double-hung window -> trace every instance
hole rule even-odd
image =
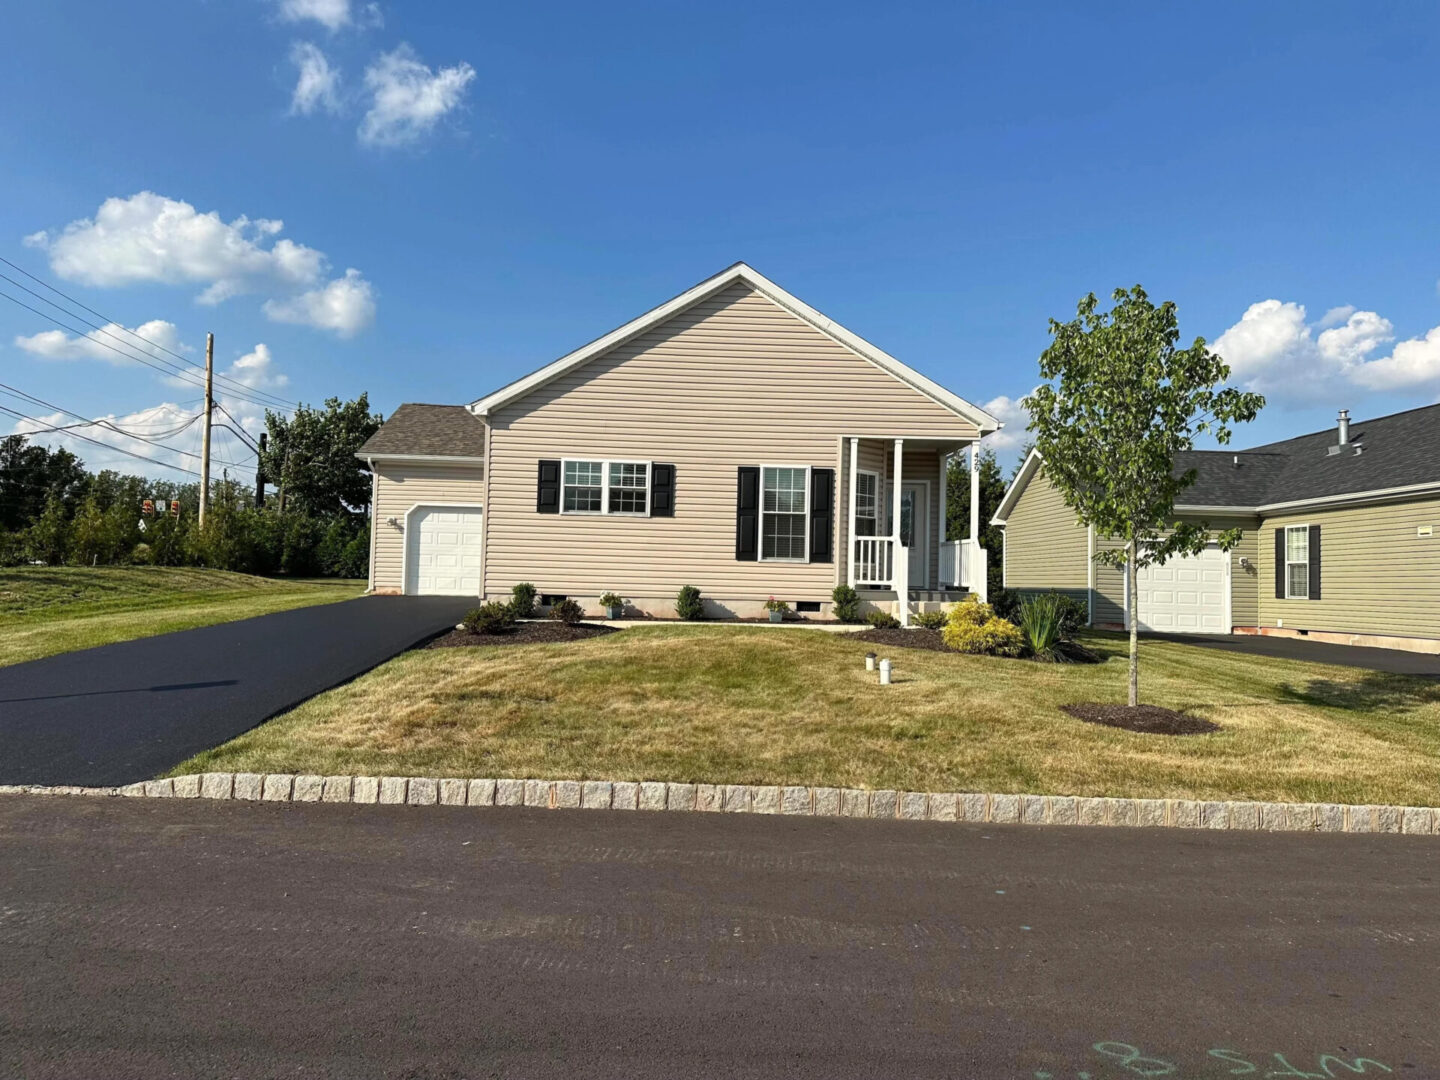
[[[808,557],[809,493],[809,469],[804,467],[762,466],[761,521],[761,560],[806,561]]]
[[[563,500],[562,505],[564,513],[600,513],[603,505],[604,483],[604,462],[594,461],[566,460],[563,464]]]
[[[1304,525],[1287,527],[1285,533],[1286,591],[1287,598],[1307,599],[1309,595],[1309,527]]]
[[[879,475],[873,472],[857,471],[856,483],[855,531],[857,536],[877,536],[879,531]]]
[[[650,462],[564,459],[562,474],[562,512],[568,514],[601,514],[649,516]]]
[[[607,513],[642,515],[647,515],[649,484],[649,462],[608,462],[608,492]]]

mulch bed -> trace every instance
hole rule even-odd
[[[897,647],[947,652],[954,652],[942,640],[941,631],[916,627],[908,629],[901,628],[887,629],[873,628],[848,635],[850,639]]]
[[[873,628],[851,634],[850,639],[897,647],[954,653],[957,651],[945,646],[940,629],[910,628],[883,629]],[[1056,648],[1063,662],[1091,664],[1103,662],[1103,657],[1082,645],[1066,641]]]
[[[1143,705],[1132,707],[1127,705],[1087,703],[1061,706],[1062,711],[1085,722],[1104,725],[1139,733],[1167,735],[1182,735],[1203,734],[1221,730],[1218,725],[1208,720],[1152,705]]]
[[[520,622],[512,632],[497,634],[472,633],[462,630],[454,630],[432,641],[428,648],[494,646],[577,641],[617,632],[617,628],[590,624],[568,624],[556,621]]]

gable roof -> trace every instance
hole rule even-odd
[[[477,416],[487,416],[494,410],[515,401],[594,358],[622,344],[737,282],[742,282],[847,349],[948,410],[977,425],[982,435],[1000,429],[1000,420],[948,390],[818,312],[743,262],[738,262],[626,324],[477,401],[467,407]]]
[[[357,452],[357,457],[450,457],[483,459],[485,452],[485,426],[464,405],[407,404],[400,405],[381,427]]]
[[[1335,427],[1242,451],[1222,450],[1185,451],[1175,455],[1176,474],[1193,469],[1198,473],[1194,484],[1182,492],[1176,510],[1237,510],[1261,512],[1299,505],[1398,495],[1440,488],[1440,407],[1440,403],[1350,425],[1349,444],[1340,448]],[[1043,459],[1038,451],[1032,450],[1001,502],[992,522],[1003,525]]]

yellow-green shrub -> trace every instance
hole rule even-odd
[[[1021,655],[1025,646],[1025,638],[1019,628],[1007,620],[996,617],[991,607],[971,597],[951,609],[946,626],[942,631],[942,639],[948,647],[966,653],[1016,657]]]

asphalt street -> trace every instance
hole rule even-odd
[[[115,786],[152,778],[200,751],[227,741],[310,697],[353,678],[456,623],[474,600],[449,597],[365,597],[57,655],[0,669],[0,784]]]
[[[364,1077],[852,1077],[1045,1080],[1255,1077],[1440,1076],[1440,840],[1428,837],[1184,832],[607,812],[240,803],[0,796],[0,1076],[33,1078]]]

